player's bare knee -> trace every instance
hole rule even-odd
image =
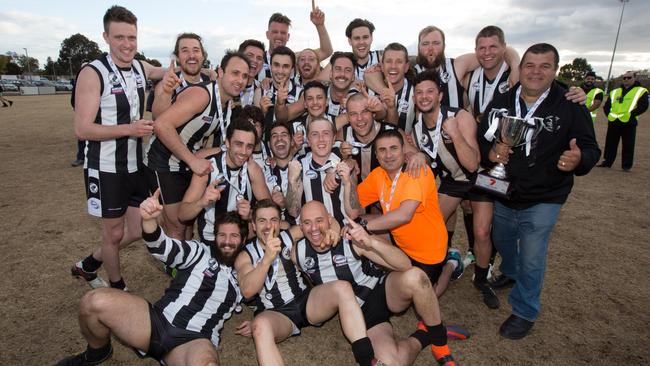
[[[338,298],[340,302],[347,299],[352,299],[356,301],[352,287],[350,283],[346,281],[338,280],[332,283],[333,291]]]
[[[490,239],[491,232],[489,228],[478,227],[474,229],[475,243],[475,244],[479,244],[488,243]]]
[[[404,285],[408,288],[414,291],[423,290],[427,289],[431,287],[431,283],[426,273],[419,268],[413,267],[403,273],[403,279]]]
[[[100,313],[107,306],[111,306],[107,300],[108,297],[106,293],[109,289],[100,288],[87,292],[82,298],[80,304],[80,313],[82,316],[86,316]]]
[[[273,332],[272,331],[272,326],[271,322],[263,317],[256,317],[251,324],[251,331],[254,339],[260,339],[266,337],[272,336]]]

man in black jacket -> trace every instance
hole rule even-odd
[[[498,199],[495,203],[493,226],[493,241],[502,257],[501,272],[516,282],[509,296],[513,314],[501,325],[500,333],[504,338],[517,339],[525,337],[533,326],[540,310],[540,298],[545,270],[549,236],[561,209],[571,190],[574,175],[586,175],[599,159],[600,154],[589,113],[584,106],[567,101],[563,96],[566,91],[554,81],[558,68],[559,56],[557,50],[550,44],[537,44],[530,47],[523,56],[520,66],[520,84],[514,86],[507,94],[496,97],[487,110],[503,108],[508,109],[508,115],[529,119],[535,118],[541,122],[541,132],[521,146],[515,148],[499,143],[493,144],[488,113],[484,115],[478,131],[482,161],[506,164],[508,175],[514,189],[509,199]]]

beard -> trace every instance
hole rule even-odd
[[[227,255],[222,252],[217,246],[216,243],[213,248],[212,253],[215,258],[218,262],[219,263],[225,265],[229,267],[233,267],[236,259],[238,255],[242,249],[241,245],[234,251],[232,255]]]

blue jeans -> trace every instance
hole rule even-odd
[[[535,321],[540,311],[540,298],[544,278],[549,237],[558,217],[562,204],[555,204],[541,203],[522,210],[511,209],[496,201],[494,207],[493,230],[493,243],[502,257],[500,272],[517,281],[509,296],[513,314],[529,321]]]

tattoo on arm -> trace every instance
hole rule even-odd
[[[303,188],[301,179],[295,183],[290,180],[289,179],[286,198],[285,199],[287,211],[292,217],[297,217],[300,211],[301,206],[302,202]]]

